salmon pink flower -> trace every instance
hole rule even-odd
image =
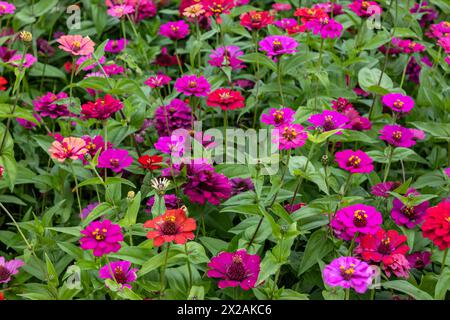
[[[335,217],[331,220],[331,225],[337,237],[347,241],[351,241],[358,232],[358,235],[375,234],[382,224],[382,217],[381,213],[377,211],[375,207],[361,204],[357,204],[355,205],[347,206],[337,211]]]
[[[77,56],[81,55],[82,56],[86,56],[91,55],[94,51],[94,47],[95,43],[88,37],[83,37],[80,35],[64,35],[57,39],[57,41],[60,45],[59,48],[73,55]]]
[[[298,45],[297,41],[289,36],[278,35],[276,36],[269,36],[265,38],[259,42],[260,49],[258,50],[265,52],[267,56],[273,58],[285,54],[293,54],[298,51],[296,49]]]
[[[368,287],[373,282],[373,271],[367,263],[356,258],[352,257],[340,257],[335,259],[323,269],[323,278],[326,285],[333,287],[341,287],[345,289],[353,288],[357,293],[363,293],[367,291]]]
[[[406,244],[407,239],[405,235],[400,235],[396,230],[390,230],[386,231],[380,228],[375,233],[363,235],[360,239],[359,245],[356,249],[355,252],[361,256],[364,261],[375,263],[388,263],[394,254],[399,254],[404,255],[409,251],[409,247]]]
[[[386,125],[378,132],[381,134],[380,139],[385,141],[389,144],[396,147],[404,147],[408,148],[416,144],[416,142],[414,139],[414,135],[412,131],[399,125]]]
[[[285,124],[285,125],[278,127],[273,131],[276,133],[272,141],[274,143],[279,143],[279,150],[286,150],[295,149],[303,146],[307,140],[308,134],[304,131],[304,127],[298,124]],[[276,129],[278,132],[275,131]]]
[[[222,289],[229,287],[237,287],[239,286],[246,291],[254,288],[260,272],[260,256],[248,254],[245,249],[240,249],[233,253],[227,252],[222,252],[212,258],[208,265],[209,269],[206,275],[211,278],[217,278],[221,279],[218,284],[219,288]]]
[[[144,228],[151,228],[155,230],[147,232],[147,238],[154,239],[153,244],[157,247],[161,246],[165,243],[175,242],[177,244],[184,244],[189,240],[193,240],[195,236],[193,232],[196,228],[196,223],[195,219],[186,217],[186,212],[182,209],[176,209],[172,210],[167,210],[164,215],[159,216],[152,220],[149,220],[144,223]]]
[[[267,114],[262,114],[261,118],[261,122],[266,123],[264,124],[272,125],[276,127],[285,126],[283,125],[291,124],[294,120],[295,111],[289,108],[283,108],[279,109],[271,108]]]
[[[0,255],[0,284],[3,283],[8,283],[11,279],[11,277],[19,272],[19,268],[26,264],[21,260],[19,259],[9,260],[11,261],[6,261],[4,257]]]
[[[423,222],[426,209],[430,206],[428,201],[423,202],[416,206],[410,206],[402,203],[399,199],[395,198],[393,201],[393,207],[391,212],[391,216],[395,223],[400,226],[404,226],[407,228],[414,228],[414,226],[419,224]],[[421,194],[414,189],[410,188],[404,196],[406,197],[411,196],[417,196]]]
[[[450,247],[450,201],[443,201],[436,206],[428,208],[425,215],[424,222],[422,225],[422,232],[424,237],[430,239],[440,250],[444,250]]]
[[[282,11],[288,11],[292,9],[292,5],[288,3],[275,3],[273,4],[272,5],[272,9],[279,12]]]
[[[119,242],[123,241],[123,235],[120,226],[116,224],[114,224],[109,220],[105,220],[101,221],[97,221],[91,222],[84,230],[80,231],[83,236],[80,240],[80,245],[83,250],[93,250],[94,257],[101,257],[108,254],[112,252],[116,252],[120,250],[121,246]]]
[[[74,137],[65,138],[61,141],[56,140],[52,144],[48,151],[51,155],[51,157],[59,162],[63,162],[67,159],[77,160],[78,159],[88,152],[85,141],[83,139]]]
[[[118,100],[114,99],[112,96],[107,94],[103,99],[101,97],[94,102],[89,102],[81,106],[81,113],[83,119],[90,119],[105,120],[112,116],[116,112],[117,112],[123,108],[123,104]]]
[[[103,151],[100,155],[98,159],[98,168],[108,168],[117,173],[130,166],[133,162],[133,158],[129,154],[127,150],[121,149],[110,149]]]
[[[374,168],[373,164],[373,160],[364,152],[360,150],[355,151],[349,150],[344,150],[336,153],[335,159],[338,163],[339,167],[345,170],[350,172],[351,174],[356,173],[368,173],[372,172]]]
[[[159,34],[172,40],[178,40],[186,38],[189,34],[189,24],[187,24],[184,20],[181,20],[177,21],[171,21],[164,24],[160,26]]]
[[[265,11],[251,11],[241,14],[240,19],[240,24],[246,28],[251,31],[254,30],[258,30],[264,28],[273,23],[274,19],[273,15],[269,12]]]
[[[239,91],[235,91],[230,89],[224,88],[220,88],[210,93],[206,102],[208,106],[219,107],[223,110],[232,110],[245,107],[245,100]]]
[[[131,268],[131,261],[117,261],[108,263],[99,270],[99,277],[103,279],[111,279],[118,283],[122,289],[125,287],[130,289],[133,287],[129,284],[136,281],[137,277],[136,272],[139,270],[135,268]]]
[[[175,89],[179,92],[183,93],[184,95],[189,96],[194,95],[198,97],[203,96],[207,96],[211,90],[210,85],[206,78],[203,76],[198,77],[194,75],[186,75],[177,79],[174,85]]]

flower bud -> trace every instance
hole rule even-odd
[[[32,41],[33,39],[32,33],[28,31],[22,31],[20,32],[19,33],[19,37],[23,42],[28,43]]]
[[[127,195],[127,199],[131,201],[132,200],[133,200],[135,196],[135,192],[133,191],[129,191]]]

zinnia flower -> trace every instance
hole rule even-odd
[[[272,125],[276,127],[285,126],[283,125],[291,124],[294,120],[295,111],[289,108],[283,108],[279,109],[271,108],[268,113],[269,114],[262,114],[261,118],[261,122],[266,123],[264,124]]]
[[[104,220],[102,221],[97,221],[91,222],[84,230],[80,231],[83,236],[80,240],[80,245],[83,250],[93,250],[94,256],[99,257],[108,254],[112,252],[117,252],[121,247],[119,242],[123,241],[123,237],[120,226],[116,224],[112,224],[111,220]]]
[[[159,74],[155,76],[153,76],[148,78],[144,83],[145,84],[151,88],[160,88],[168,84],[169,84],[172,79],[168,76],[164,74]]]
[[[182,204],[181,200],[175,195],[173,194],[164,194],[163,199],[164,197],[164,202],[166,209],[171,210],[180,208]],[[147,208],[144,210],[148,213],[151,213],[152,208],[155,202],[155,197],[151,196],[148,200],[146,204]]]
[[[274,25],[275,24],[278,27],[284,30],[294,27],[298,25],[297,20],[296,20],[292,18],[282,18],[282,19],[275,21]]]
[[[107,94],[103,99],[101,97],[94,102],[89,101],[81,106],[81,113],[83,119],[90,119],[105,120],[112,116],[116,112],[122,109],[124,105],[120,101],[115,99],[110,95]]]
[[[122,289],[126,287],[130,289],[133,287],[129,284],[136,281],[137,277],[136,272],[139,270],[135,268],[131,268],[131,261],[117,261],[115,262],[111,262],[102,267],[99,271],[99,277],[103,279],[111,279],[118,283]]]
[[[450,247],[450,201],[444,201],[435,206],[427,209],[422,227],[423,236],[431,240],[440,250],[444,250]]]
[[[184,244],[189,240],[193,240],[196,227],[196,223],[195,219],[186,217],[186,212],[182,209],[175,209],[173,210],[167,210],[164,215],[159,216],[152,220],[149,220],[144,223],[144,228],[151,228],[155,230],[147,232],[147,238],[154,239],[153,244],[157,247],[162,246],[165,242],[169,243],[174,242],[177,244]]]
[[[69,116],[70,114],[67,104],[57,103],[60,100],[67,99],[68,95],[64,92],[61,92],[57,94],[51,93],[53,92],[48,92],[48,93],[33,100],[34,110],[42,117],[49,117],[52,119],[56,119],[62,117]]]
[[[158,141],[154,144],[154,147],[158,150],[166,154],[168,154],[175,157],[181,157],[184,153],[184,152],[186,137],[182,135],[172,135],[170,136],[163,136],[159,137]]]
[[[206,11],[204,10],[204,6],[201,4],[194,4],[184,9],[183,16],[187,17],[188,18],[197,18],[203,15]]]
[[[377,211],[375,207],[361,204],[354,205],[348,206],[337,211],[331,222],[331,225],[337,237],[348,241],[353,239],[356,233],[360,235],[373,234],[378,231],[382,223],[382,217],[381,213]]]
[[[326,284],[332,287],[352,288],[359,293],[363,293],[367,291],[368,286],[372,283],[373,277],[373,271],[367,263],[356,258],[352,257],[340,257],[335,259],[323,269],[323,277],[325,284]]]
[[[308,134],[304,131],[304,127],[298,124],[286,124],[279,127],[274,130],[275,137],[274,135],[273,143],[279,143],[279,149],[284,150],[295,149],[303,146],[308,138]]]
[[[389,144],[396,147],[410,147],[416,144],[416,142],[414,139],[414,135],[412,131],[399,125],[386,125],[378,132],[381,134],[380,139],[385,141]]]
[[[250,11],[245,13],[241,14],[240,19],[240,24],[249,30],[258,30],[267,27],[268,25],[273,23],[274,19],[273,15],[269,12],[265,11],[256,12],[258,11]]]
[[[250,190],[254,190],[254,185],[251,179],[252,178],[244,178],[236,177],[238,178],[234,178],[230,179],[230,180],[232,187],[232,195],[236,195]]]
[[[414,101],[411,97],[398,93],[392,93],[385,95],[382,97],[382,101],[384,105],[385,105],[391,109],[396,112],[400,112],[407,113],[413,109],[414,107]]]
[[[171,21],[164,24],[160,26],[160,30],[159,31],[160,35],[161,35],[168,38],[172,40],[177,40],[185,38],[189,35],[189,24],[188,24],[183,20],[179,20],[181,21]]]
[[[154,124],[159,136],[165,136],[170,135],[174,130],[181,129],[191,129],[192,123],[192,110],[190,106],[183,101],[179,99],[173,99],[169,104],[164,106],[160,106],[155,112],[154,119]]]
[[[315,126],[313,127],[317,129],[319,128],[324,131],[331,131],[337,129],[344,129],[348,128],[349,124],[349,118],[335,111],[325,110],[320,114],[316,114],[312,116],[307,120]],[[342,132],[337,132],[338,135],[342,134]]]
[[[89,136],[84,136],[81,138],[85,141],[86,145],[86,149],[88,150],[87,154],[89,154],[91,158],[92,159],[93,159],[99,150],[102,149],[101,153],[102,152],[106,149],[105,147],[105,143],[103,137],[100,135],[98,135],[92,138]],[[89,162],[83,154],[80,158],[83,162],[84,165],[87,165]],[[109,140],[106,147],[112,149],[113,145]]]
[[[85,141],[83,139],[74,137],[63,138],[62,142],[57,140],[53,142],[51,146],[48,150],[51,155],[51,157],[59,162],[63,162],[67,159],[77,160],[86,153],[88,152]]]
[[[76,56],[81,55],[83,56],[92,54],[94,51],[94,47],[95,43],[88,37],[83,37],[80,35],[64,35],[57,39],[57,41],[60,45],[59,48],[71,54]]]
[[[98,168],[108,168],[117,173],[130,166],[133,162],[133,158],[129,154],[127,150],[121,149],[109,149],[102,152],[98,159]]]
[[[0,17],[7,14],[14,14],[16,8],[14,5],[4,1],[0,1]]]
[[[387,198],[390,197],[390,193],[388,192],[392,191],[401,185],[400,183],[396,182],[392,182],[388,181],[388,182],[381,183],[375,184],[377,185],[372,186],[371,191],[374,196]]]
[[[4,257],[0,255],[0,284],[3,283],[8,283],[11,279],[11,277],[19,272],[19,268],[23,266],[25,264],[22,260],[18,259],[10,260],[11,261],[6,261]]]
[[[83,209],[80,216],[81,219],[86,219],[89,215],[99,204],[98,202],[95,202],[88,205],[84,208]]]
[[[122,4],[120,5],[115,5],[111,7],[107,10],[108,15],[113,16],[111,17],[121,18],[124,16],[129,15],[134,13],[135,11],[134,7],[129,5]]]
[[[207,96],[210,91],[210,85],[206,78],[203,76],[198,77],[194,75],[186,75],[177,79],[174,86],[177,91],[182,93],[188,96],[194,95],[198,97],[203,96]]]
[[[404,255],[402,254],[394,254],[384,260],[383,265],[382,267],[388,277],[390,277],[392,273],[397,277],[404,278],[406,279],[409,278],[409,274],[410,266],[408,261]]]
[[[278,35],[276,36],[269,36],[265,38],[259,42],[260,50],[266,52],[267,56],[273,58],[285,54],[293,54],[298,51],[296,49],[298,45],[297,41],[289,36]]]
[[[213,51],[210,55],[210,60],[207,62],[211,65],[217,67],[230,67],[234,70],[242,68],[245,68],[245,66],[238,56],[241,56],[245,53],[237,46],[224,46],[226,47],[221,47]]]
[[[349,150],[345,150],[336,152],[335,159],[338,163],[339,167],[351,173],[368,173],[372,172],[374,168],[373,164],[373,160],[364,152],[360,150],[355,151]]]
[[[416,225],[420,224],[424,219],[426,209],[430,206],[428,201],[423,202],[416,206],[411,206],[404,204],[398,199],[394,197],[393,203],[393,207],[391,212],[391,216],[395,223],[400,226],[404,226],[411,229]],[[410,195],[416,196],[421,194],[414,189],[410,188],[405,195],[405,197],[412,196]]]
[[[7,86],[6,86],[8,83],[7,79],[3,78],[5,77],[0,76],[0,91],[4,91],[7,90]]]
[[[326,17],[325,18],[321,18],[309,20],[305,25],[307,29],[312,31],[314,35],[320,34],[321,37],[325,39],[328,38],[332,39],[340,37],[342,33],[343,25],[333,19]]]
[[[129,41],[125,39],[121,38],[123,39],[112,40],[108,40],[108,41],[105,47],[105,52],[114,53],[114,54],[119,53],[124,50]]]
[[[230,89],[224,88],[220,88],[210,93],[206,102],[208,106],[215,106],[219,107],[223,110],[233,110],[239,108],[245,108],[245,100],[239,91],[235,91]]]
[[[163,161],[163,157],[162,156],[154,155],[152,156],[148,155],[144,155],[140,157],[139,156],[138,161],[143,168],[147,170],[152,171],[161,168],[161,162]]]
[[[431,252],[427,251],[424,251],[420,252],[415,252],[406,256],[406,258],[408,261],[411,268],[419,269],[423,269],[424,268],[431,263]]]
[[[406,244],[407,239],[405,235],[400,235],[396,230],[390,230],[386,231],[380,228],[376,233],[363,235],[360,239],[359,246],[354,250],[366,261],[376,263],[385,263],[389,262],[394,254],[405,254],[409,251],[409,247]]]
[[[209,269],[206,275],[211,278],[217,278],[221,279],[218,284],[219,288],[222,289],[229,287],[236,287],[240,286],[243,290],[248,290],[254,288],[260,272],[260,256],[248,254],[245,249],[240,249],[233,253],[223,252],[212,258],[208,265]]]
[[[29,68],[30,67],[35,63],[37,62],[37,58],[30,54],[26,54],[24,60],[23,58],[23,54],[15,54],[17,55],[13,55],[7,62],[9,64],[15,67]]]
[[[213,167],[208,164],[191,164],[187,166],[187,174],[188,182],[183,187],[184,194],[188,196],[191,202],[203,205],[208,202],[214,205],[220,205],[221,201],[230,198],[232,190],[231,184],[229,180],[225,175],[215,172]]]
[[[377,2],[373,1],[356,0],[351,3],[348,6],[351,10],[355,12],[358,16],[363,17],[369,17],[375,14],[381,15],[382,11],[382,9]]]

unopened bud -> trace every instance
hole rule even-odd
[[[135,196],[135,192],[133,191],[129,191],[127,195],[128,200],[133,200]]]
[[[23,31],[19,32],[19,37],[23,42],[27,42],[27,43],[32,41],[33,39],[32,33],[28,31]]]
[[[328,166],[329,162],[329,158],[328,155],[323,155],[321,159],[323,166]]]

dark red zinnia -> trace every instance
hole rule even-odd
[[[116,112],[122,109],[124,105],[120,101],[115,99],[110,95],[105,95],[104,99],[100,98],[93,102],[89,102],[81,106],[81,113],[83,119],[90,119],[105,120],[112,116]]]
[[[164,157],[156,155],[153,156],[145,155],[138,158],[138,161],[144,169],[152,171],[157,169],[161,168],[160,162],[161,163]]]
[[[9,83],[8,82],[5,78],[0,76],[0,91],[4,91],[8,88],[5,86]]]
[[[425,214],[424,223],[422,224],[422,228],[423,236],[431,240],[440,250],[444,250],[450,247],[450,201],[445,201],[440,203],[436,206],[428,208]]]
[[[235,91],[225,88],[219,88],[209,94],[207,101],[207,106],[216,106],[221,107],[222,110],[233,110],[239,108],[245,108],[244,98],[239,91]]]

